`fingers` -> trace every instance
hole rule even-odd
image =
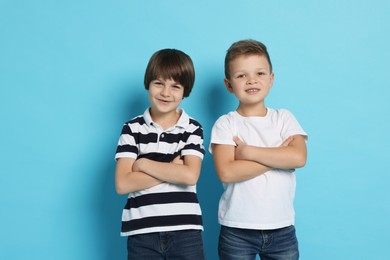
[[[175,157],[173,161],[172,162],[172,163],[179,164],[183,165],[184,163],[184,161],[180,155],[176,157]]]
[[[244,144],[244,143],[238,136],[234,136],[233,139],[233,140],[236,144],[237,146],[240,145]]]
[[[139,172],[137,171],[141,171],[140,169],[140,165],[142,158],[140,159],[135,160],[132,166],[132,171]]]
[[[289,145],[294,139],[291,135],[290,137],[285,140],[281,145],[281,147],[285,147]]]

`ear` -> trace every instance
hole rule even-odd
[[[270,76],[270,88],[272,88],[274,80],[274,73],[272,72]]]
[[[233,89],[231,84],[229,80],[230,79],[225,78],[224,81],[224,83],[227,89],[230,93],[233,93]]]

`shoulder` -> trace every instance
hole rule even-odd
[[[197,128],[202,128],[202,126],[197,120],[190,116],[182,109],[182,114],[177,124],[178,125],[184,128],[192,128],[190,129]]]
[[[268,109],[270,114],[276,114],[280,116],[280,115],[291,114],[291,113],[288,109],[284,108],[276,108],[278,109],[270,108],[266,108]]]
[[[270,116],[273,117],[277,117],[279,119],[283,119],[294,118],[294,115],[288,109],[282,108],[276,109],[268,108]]]
[[[136,125],[142,126],[143,125],[149,125],[153,124],[152,120],[151,119],[150,113],[148,107],[143,114],[136,116],[129,120],[125,122],[125,125],[131,126]]]
[[[229,124],[234,121],[236,116],[235,115],[235,111],[231,111],[233,112],[230,112],[221,116],[215,121],[215,125],[220,124]]]
[[[286,136],[290,136],[295,134],[299,134],[307,136],[307,135],[300,124],[296,118],[293,114],[293,113],[286,109],[279,109],[275,110],[275,115],[277,115],[276,120],[274,120],[281,128],[286,134],[287,132]]]
[[[189,118],[188,124],[185,128],[185,132],[188,134],[192,134],[200,136],[203,138],[203,129],[201,124],[196,120],[192,118]]]
[[[191,117],[189,117],[189,124],[194,126],[197,127],[202,128],[202,126],[198,121]]]
[[[237,124],[238,124],[237,120],[238,120],[235,115],[235,112],[230,112],[230,113],[220,116],[215,122],[212,128],[212,135],[215,136],[227,135],[229,136],[233,135],[237,133]]]
[[[139,131],[136,129],[140,129],[140,127],[146,126],[146,122],[143,116],[141,115],[139,115],[127,121],[123,124],[122,133],[122,134],[126,133],[135,132]]]
[[[143,115],[138,115],[140,116],[137,116],[125,122],[124,125],[132,125],[137,124],[142,125],[146,123],[145,121],[145,117],[144,119]]]

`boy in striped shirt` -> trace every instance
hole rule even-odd
[[[144,84],[149,96],[150,106],[143,114],[132,119],[124,124],[119,140],[115,157],[117,161],[115,179],[116,189],[119,194],[129,194],[127,202],[123,210],[121,236],[128,236],[128,259],[204,259],[202,232],[203,229],[201,211],[196,192],[196,184],[200,174],[202,160],[205,152],[203,144],[203,130],[201,125],[195,120],[187,115],[184,110],[178,108],[182,100],[190,95],[195,79],[194,67],[191,58],[183,52],[175,49],[164,49],[154,53],[149,62],[145,73]]]

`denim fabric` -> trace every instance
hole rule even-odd
[[[199,230],[186,230],[184,231],[160,232],[156,233],[142,234],[130,236],[129,235],[127,243],[128,253],[128,260],[201,260],[205,259],[203,247],[203,243],[202,232]]]
[[[295,260],[299,259],[298,243],[295,232],[295,227],[291,226],[279,229],[271,230],[257,230],[233,228],[224,226],[222,225],[219,238],[218,253],[221,260],[254,260],[258,254],[262,260]]]

